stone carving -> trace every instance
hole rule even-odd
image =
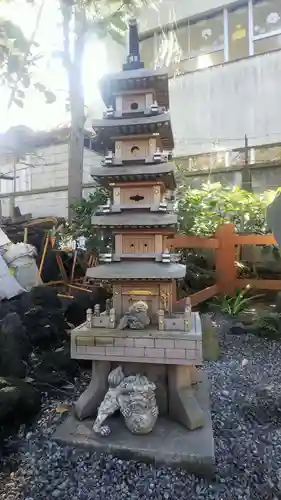
[[[119,410],[123,417],[127,428],[134,434],[146,434],[152,431],[158,416],[158,409],[155,396],[156,385],[150,382],[146,377],[139,374],[125,377],[121,367],[118,367],[109,374],[108,378],[109,388],[98,410],[97,417],[93,426],[94,432],[103,436],[107,436],[111,431],[108,425],[104,424],[107,417]]]
[[[119,324],[118,329],[123,330],[126,328],[141,330],[145,328],[150,323],[150,319],[147,314],[148,308],[147,304],[142,301],[136,301],[129,309],[121,319]]]

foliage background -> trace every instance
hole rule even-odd
[[[204,236],[212,235],[220,224],[230,222],[234,224],[237,232],[241,232],[255,234],[264,234],[269,232],[266,222],[266,208],[276,195],[277,191],[266,191],[260,194],[245,191],[236,186],[234,187],[223,186],[219,183],[212,184],[204,184],[201,189],[192,189],[188,187],[184,190],[181,189],[181,196],[177,203],[177,207],[179,215],[180,232],[184,234],[193,234]]]
[[[247,192],[238,187],[223,186],[219,183],[203,185],[201,189],[192,189],[188,187],[180,191],[181,194],[175,205],[179,216],[179,229],[182,234],[193,234],[201,236],[207,236],[212,235],[220,224],[230,222],[235,225],[237,232],[242,232],[256,234],[264,234],[268,232],[265,216],[267,206],[274,198],[278,191],[267,191],[261,194]],[[109,233],[102,233],[94,230],[91,224],[91,215],[95,214],[99,206],[105,204],[110,194],[104,188],[97,188],[87,199],[83,198],[72,206],[74,215],[72,220],[67,223],[63,230],[63,237],[75,239],[84,235],[87,239],[87,247],[98,251],[109,251],[112,242]]]

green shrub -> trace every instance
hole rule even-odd
[[[223,186],[219,183],[212,184],[204,184],[201,189],[194,189],[188,188],[181,192],[183,193],[177,204],[179,214],[180,230],[183,234],[192,234],[205,236],[212,235],[220,224],[229,222],[234,224],[237,231],[246,233],[263,234],[268,232],[265,217],[266,208],[276,195],[276,191],[267,191],[262,194],[257,194],[245,191],[238,187],[233,187]]]
[[[243,290],[237,290],[235,296],[229,296],[227,295],[215,297],[209,306],[214,309],[219,309],[220,312],[227,315],[235,317],[245,311],[248,307],[250,302],[254,301],[254,300],[263,296],[263,294],[252,296],[247,296],[250,290],[250,287],[247,287]]]

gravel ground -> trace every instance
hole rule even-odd
[[[31,429],[21,429],[17,437],[9,440],[0,463],[0,500],[38,500],[58,498],[62,500],[145,500],[186,500],[190,499],[219,500],[272,500],[281,499],[281,400],[280,391],[281,369],[281,344],[263,341],[251,336],[226,336],[222,341],[222,359],[205,365],[212,382],[212,410],[216,449],[217,473],[212,481],[188,475],[183,471],[160,468],[119,460],[109,456],[102,457],[97,460],[93,454],[58,445],[49,438],[63,415],[60,408],[70,404],[70,398],[61,393],[60,401],[46,398],[42,413]]]

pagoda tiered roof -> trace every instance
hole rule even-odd
[[[108,166],[106,165],[98,167],[93,167],[91,170],[91,176],[103,186],[107,188],[111,182],[126,181],[148,180],[152,179],[158,181],[162,181],[167,189],[174,190],[176,186],[174,175],[176,168],[175,164],[171,162],[164,162],[166,163],[154,164],[139,164],[127,166]]]
[[[164,150],[171,151],[174,147],[174,143],[169,111],[153,116],[122,118],[114,118],[96,119],[92,121],[92,127],[96,135],[94,143],[99,143],[104,146],[104,150],[108,149],[112,149],[114,145],[114,141],[117,137],[141,134],[156,134],[160,136],[161,141]]]
[[[87,269],[86,276],[87,278],[97,280],[117,280],[121,281],[126,280],[167,280],[180,279],[184,277],[186,272],[186,268],[183,264],[171,263],[167,264],[147,261],[144,265],[143,261],[123,261],[119,262],[114,262]]]
[[[133,69],[129,71],[124,71],[104,76],[100,82],[100,91],[105,104],[108,107],[113,105],[115,96],[125,91],[137,90],[153,89],[155,93],[155,98],[159,105],[169,109],[169,95],[168,74],[166,69],[159,69],[155,70],[144,68],[146,69]]]
[[[130,210],[115,214],[110,213],[103,215],[93,215],[91,221],[91,222],[94,227],[109,228],[118,228],[124,227],[135,228],[166,227],[177,228],[177,215],[173,213],[167,213],[137,212]]]

